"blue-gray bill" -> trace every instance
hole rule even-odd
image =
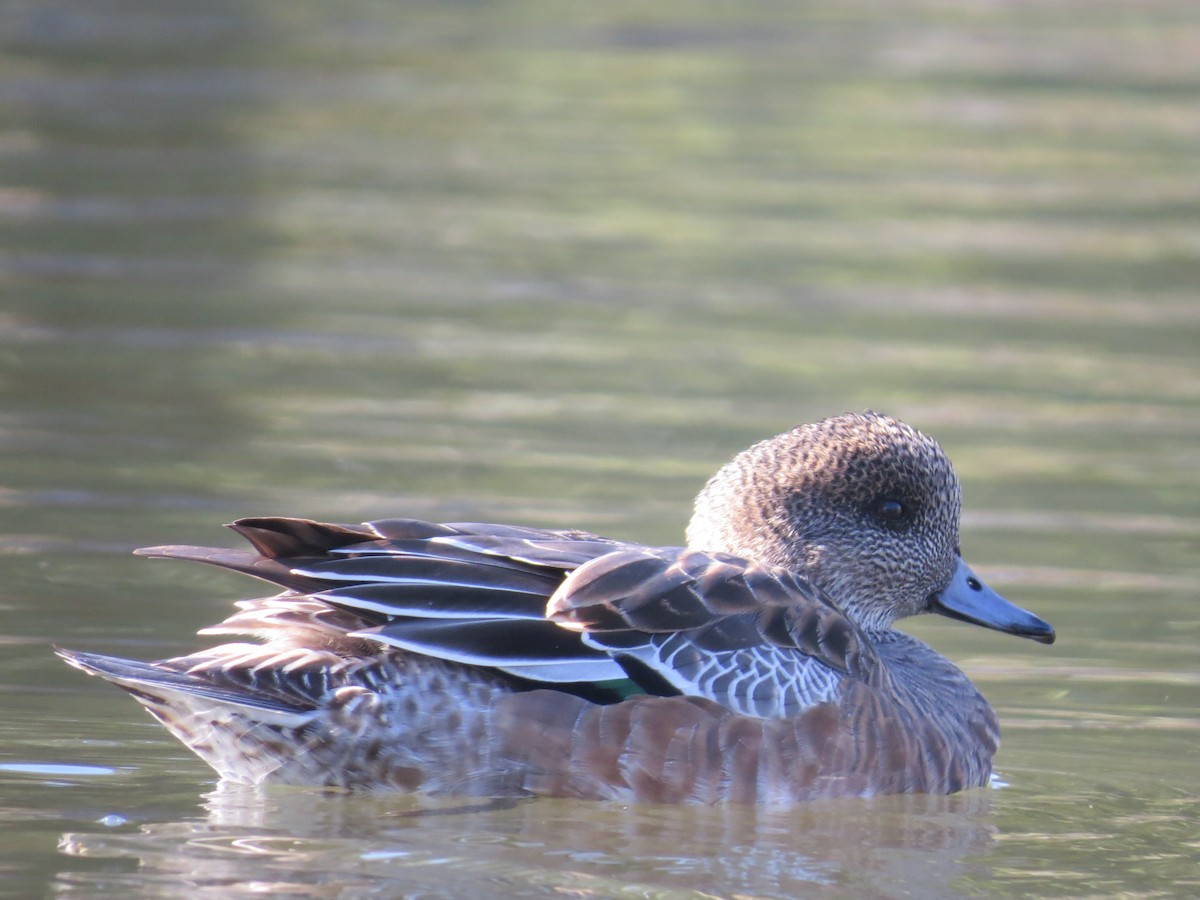
[[[977,577],[966,563],[960,559],[951,582],[945,589],[930,596],[929,611],[1018,636],[1027,637],[1042,643],[1051,644],[1055,639],[1055,631],[1051,625],[1033,614],[1009,602],[990,588]]]

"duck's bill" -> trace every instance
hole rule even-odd
[[[1006,600],[983,583],[960,558],[952,580],[946,588],[930,596],[930,611],[952,618],[1049,644],[1055,641],[1055,631],[1050,624]]]

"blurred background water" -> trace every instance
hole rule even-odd
[[[601,4],[231,0],[8,2],[0,6],[0,499],[4,577],[0,595],[0,891],[13,896],[740,896],[1181,896],[1200,892],[1200,564],[1200,8],[1190,0],[1065,0],[1053,3],[834,2]],[[1052,649],[943,620],[905,623],[964,667],[997,707],[1004,727],[997,788],[950,798],[881,798],[782,811],[631,808],[548,800],[514,804],[216,789],[212,774],[118,691],[82,678],[50,656],[50,642],[150,659],[185,652],[254,585],[214,571],[129,558],[131,548],[156,543],[233,543],[217,526],[241,515],[292,514],[346,521],[393,515],[584,528],[642,542],[678,543],[696,489],[735,450],[803,421],[863,407],[895,413],[943,441],[965,485],[964,553],[997,589],[1056,624],[1061,640]]]

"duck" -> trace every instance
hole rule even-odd
[[[947,794],[988,785],[999,740],[998,716],[967,675],[929,645],[893,626],[906,617],[933,613],[1048,644],[1056,639],[1053,626],[989,589],[964,561],[959,546],[960,484],[946,453],[934,439],[888,415],[869,411],[832,416],[755,443],[720,468],[699,493],[683,546],[662,547],[614,540],[583,531],[394,518],[350,525],[286,517],[243,518],[230,525],[251,549],[163,546],[135,551],[144,556],[198,561],[257,577],[279,590],[271,596],[237,602],[237,612],[199,633],[228,641],[185,656],[150,662],[57,648],[65,662],[123,688],[227,782],[506,798],[549,796],[631,803],[790,804],[829,798],[907,793]]]

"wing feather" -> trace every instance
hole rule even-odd
[[[371,645],[488,669],[543,683],[634,681],[650,694],[678,693],[710,699],[735,712],[758,717],[790,716],[831,699],[846,678],[870,681],[879,666],[869,641],[815,585],[795,572],[726,554],[622,544],[589,534],[476,523],[435,524],[408,519],[385,519],[359,526],[327,525],[305,519],[240,519],[233,527],[250,541],[257,553],[189,547],[152,548],[142,553],[199,560],[261,577],[288,590],[277,597],[244,603],[242,610],[208,633],[250,632],[278,647],[299,647],[301,638],[320,638],[322,646],[344,652]]]
[[[609,654],[601,650],[585,646],[576,635],[545,620],[482,619],[442,620],[408,619],[357,632],[354,636],[367,637],[400,649],[468,665],[483,666],[548,682],[607,681],[625,678],[625,673]]]

